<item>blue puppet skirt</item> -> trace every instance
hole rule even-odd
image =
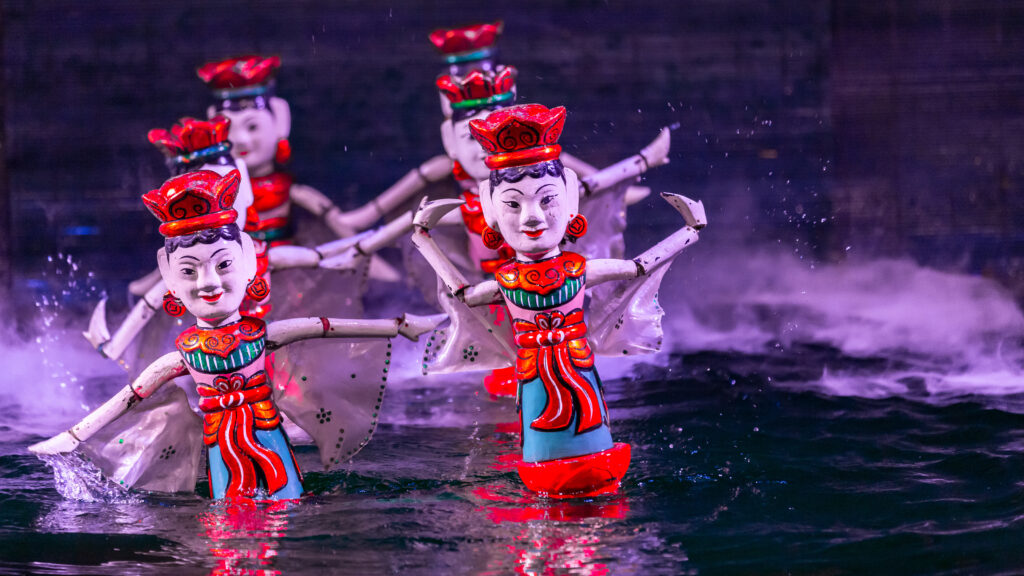
[[[284,465],[288,482],[274,494],[266,495],[266,486],[260,485],[260,492],[254,499],[282,500],[299,498],[303,492],[301,480],[290,445],[282,431],[280,426],[270,430],[255,429],[255,438],[263,446],[271,450],[280,457]],[[214,445],[209,448],[208,455],[209,475],[212,499],[223,499],[231,476],[222,458],[220,446]]]
[[[579,413],[575,416],[571,425],[565,429],[557,431],[534,430],[529,424],[543,412],[548,400],[544,386],[539,376],[527,381],[520,382],[521,414],[523,457],[524,462],[541,462],[590,454],[609,449],[613,446],[608,416],[597,370],[580,370],[579,372],[596,393],[598,399],[602,417],[602,424],[596,428],[581,434],[576,434],[576,426],[579,420]]]

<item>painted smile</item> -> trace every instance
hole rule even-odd
[[[224,292],[220,292],[213,295],[199,295],[203,300],[209,303],[215,303],[220,299]]]
[[[533,238],[538,238],[543,234],[545,230],[541,228],[541,230],[525,230],[522,232],[528,236],[528,237]]]

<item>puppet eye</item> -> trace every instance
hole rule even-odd
[[[509,200],[511,201],[503,201],[503,203],[510,207],[512,209],[519,209],[520,206],[518,202]]]
[[[217,265],[218,270],[226,270],[230,268],[230,267],[233,262],[232,260],[224,260]]]

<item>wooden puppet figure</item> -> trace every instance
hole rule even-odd
[[[254,203],[254,195],[247,164],[231,156],[232,144],[229,139],[231,121],[225,115],[217,115],[206,121],[185,117],[169,130],[153,129],[148,134],[149,141],[164,153],[173,176],[201,169],[210,170],[223,176],[233,169],[237,169],[241,177],[238,194],[234,206],[239,215],[239,225],[243,227]],[[263,296],[259,301],[248,297],[243,302],[241,310],[247,315],[264,318],[270,310],[269,296],[270,290],[268,243],[257,239],[254,243],[257,260],[257,274],[263,283],[260,289],[250,290],[250,295]]]
[[[345,366],[353,382],[331,382],[332,386],[347,386],[351,395],[343,401],[321,406],[319,420],[303,402],[319,393],[310,386],[316,375],[304,375],[294,391],[270,381],[268,352],[303,339],[345,337],[382,339],[401,334],[413,339],[435,321],[413,317],[383,320],[343,320],[328,318],[295,318],[271,323],[239,313],[240,303],[259,283],[253,239],[239,230],[233,205],[240,181],[238,170],[223,176],[204,170],[178,175],[142,197],[148,209],[161,221],[160,230],[166,241],[157,254],[160,273],[171,294],[164,308],[183,307],[198,320],[175,340],[176,350],[157,359],[131,384],[71,429],[30,449],[43,454],[67,452],[96,435],[100,442],[84,445],[89,456],[109,477],[147,489],[173,491],[194,487],[197,459],[179,457],[172,466],[169,458],[179,450],[159,447],[177,445],[183,453],[199,455],[189,444],[194,437],[191,414],[183,394],[160,404],[143,419],[120,418],[139,403],[135,413],[149,411],[144,400],[172,378],[189,373],[197,387],[202,415],[201,437],[208,454],[207,474],[213,498],[247,497],[279,500],[297,498],[303,491],[299,470],[281,423],[281,409],[291,406],[288,416],[317,440],[325,466],[338,462],[346,443],[350,457],[372,434],[384,389],[378,371],[388,363],[382,352],[377,359],[364,355],[364,362],[379,362],[381,367]],[[356,447],[337,430],[339,426],[368,436]],[[357,392],[358,381],[368,381],[372,397]],[[317,431],[316,424],[333,420],[330,429]],[[325,447],[334,456],[323,458]]]
[[[579,212],[578,175],[561,164],[558,140],[564,123],[565,109],[533,104],[502,109],[468,124],[473,136],[489,154],[486,160],[490,176],[480,183],[480,202],[486,225],[482,233],[486,242],[504,241],[515,251],[515,257],[494,270],[495,280],[469,286],[435,247],[425,224],[414,235],[414,241],[456,297],[472,306],[504,301],[512,317],[522,432],[522,462],[517,469],[529,489],[551,496],[593,495],[615,490],[629,465],[630,446],[613,442],[604,392],[594,361],[597,334],[590,334],[583,309],[586,288],[617,279],[624,281],[619,300],[639,299],[640,303],[623,305],[618,330],[625,324],[627,311],[648,310],[640,320],[658,323],[659,334],[629,326],[624,327],[642,348],[654,349],[660,341],[660,310],[656,303],[656,288],[674,255],[697,239],[696,229],[704,225],[702,205],[671,195],[664,195],[686,218],[689,224],[635,260],[589,259],[561,248],[566,239],[577,239],[587,232],[587,221]],[[437,220],[422,214],[416,219],[420,223]]]
[[[166,351],[166,346],[177,332],[176,326],[160,320],[158,312],[169,300],[166,286],[157,271],[133,283],[132,292],[141,297],[121,325],[111,334],[106,322],[105,299],[97,305],[85,336],[103,355],[120,363],[134,376],[154,359]],[[184,117],[169,129],[151,129],[147,138],[164,156],[172,177],[200,170],[209,170],[223,176],[236,169],[240,176],[238,191],[233,207],[239,216],[235,223],[241,228],[245,225],[245,215],[253,203],[253,192],[245,163],[230,156],[232,145],[228,138],[231,122],[224,116],[216,116],[209,120]],[[242,303],[242,313],[263,319],[270,310],[270,269],[315,268],[323,257],[332,253],[328,246],[317,249],[294,246],[280,246],[270,250],[266,241],[254,240],[257,262],[257,274],[263,281],[262,288],[250,290],[248,294],[263,297],[258,302],[248,297]],[[170,310],[180,316],[185,309],[169,302]],[[126,353],[133,344],[132,353]]]
[[[310,187],[294,183],[291,174],[280,169],[290,159],[291,150],[288,138],[291,127],[291,113],[287,101],[275,95],[275,75],[280,66],[280,57],[247,56],[204,64],[196,73],[210,87],[215,103],[208,109],[208,116],[223,115],[232,120],[229,138],[232,143],[232,155],[245,163],[248,168],[255,197],[252,208],[247,215],[245,230],[255,239],[267,241],[271,246],[290,242],[295,232],[291,216],[292,201],[320,218],[338,236],[349,236],[353,231],[338,220],[342,213],[325,195]]]

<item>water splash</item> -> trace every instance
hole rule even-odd
[[[55,487],[62,497],[69,500],[115,504],[135,504],[143,502],[141,498],[127,489],[107,479],[98,467],[86,459],[77,451],[66,454],[41,455],[37,456],[53,470]]]
[[[32,334],[27,340],[8,332],[0,333],[0,352],[5,358],[3,378],[0,382],[0,403],[8,413],[16,415],[9,425],[24,432],[47,434],[60,430],[65,423],[82,417],[90,411],[96,398],[106,396],[105,386],[98,386],[99,390],[90,390],[94,381],[107,381],[116,386],[123,384],[124,377],[111,362],[93,350],[79,332],[87,321],[87,311],[82,307],[93,304],[103,297],[91,272],[83,270],[71,256],[58,254],[50,257],[41,277],[29,283],[35,294],[35,314],[33,324],[28,327]]]

